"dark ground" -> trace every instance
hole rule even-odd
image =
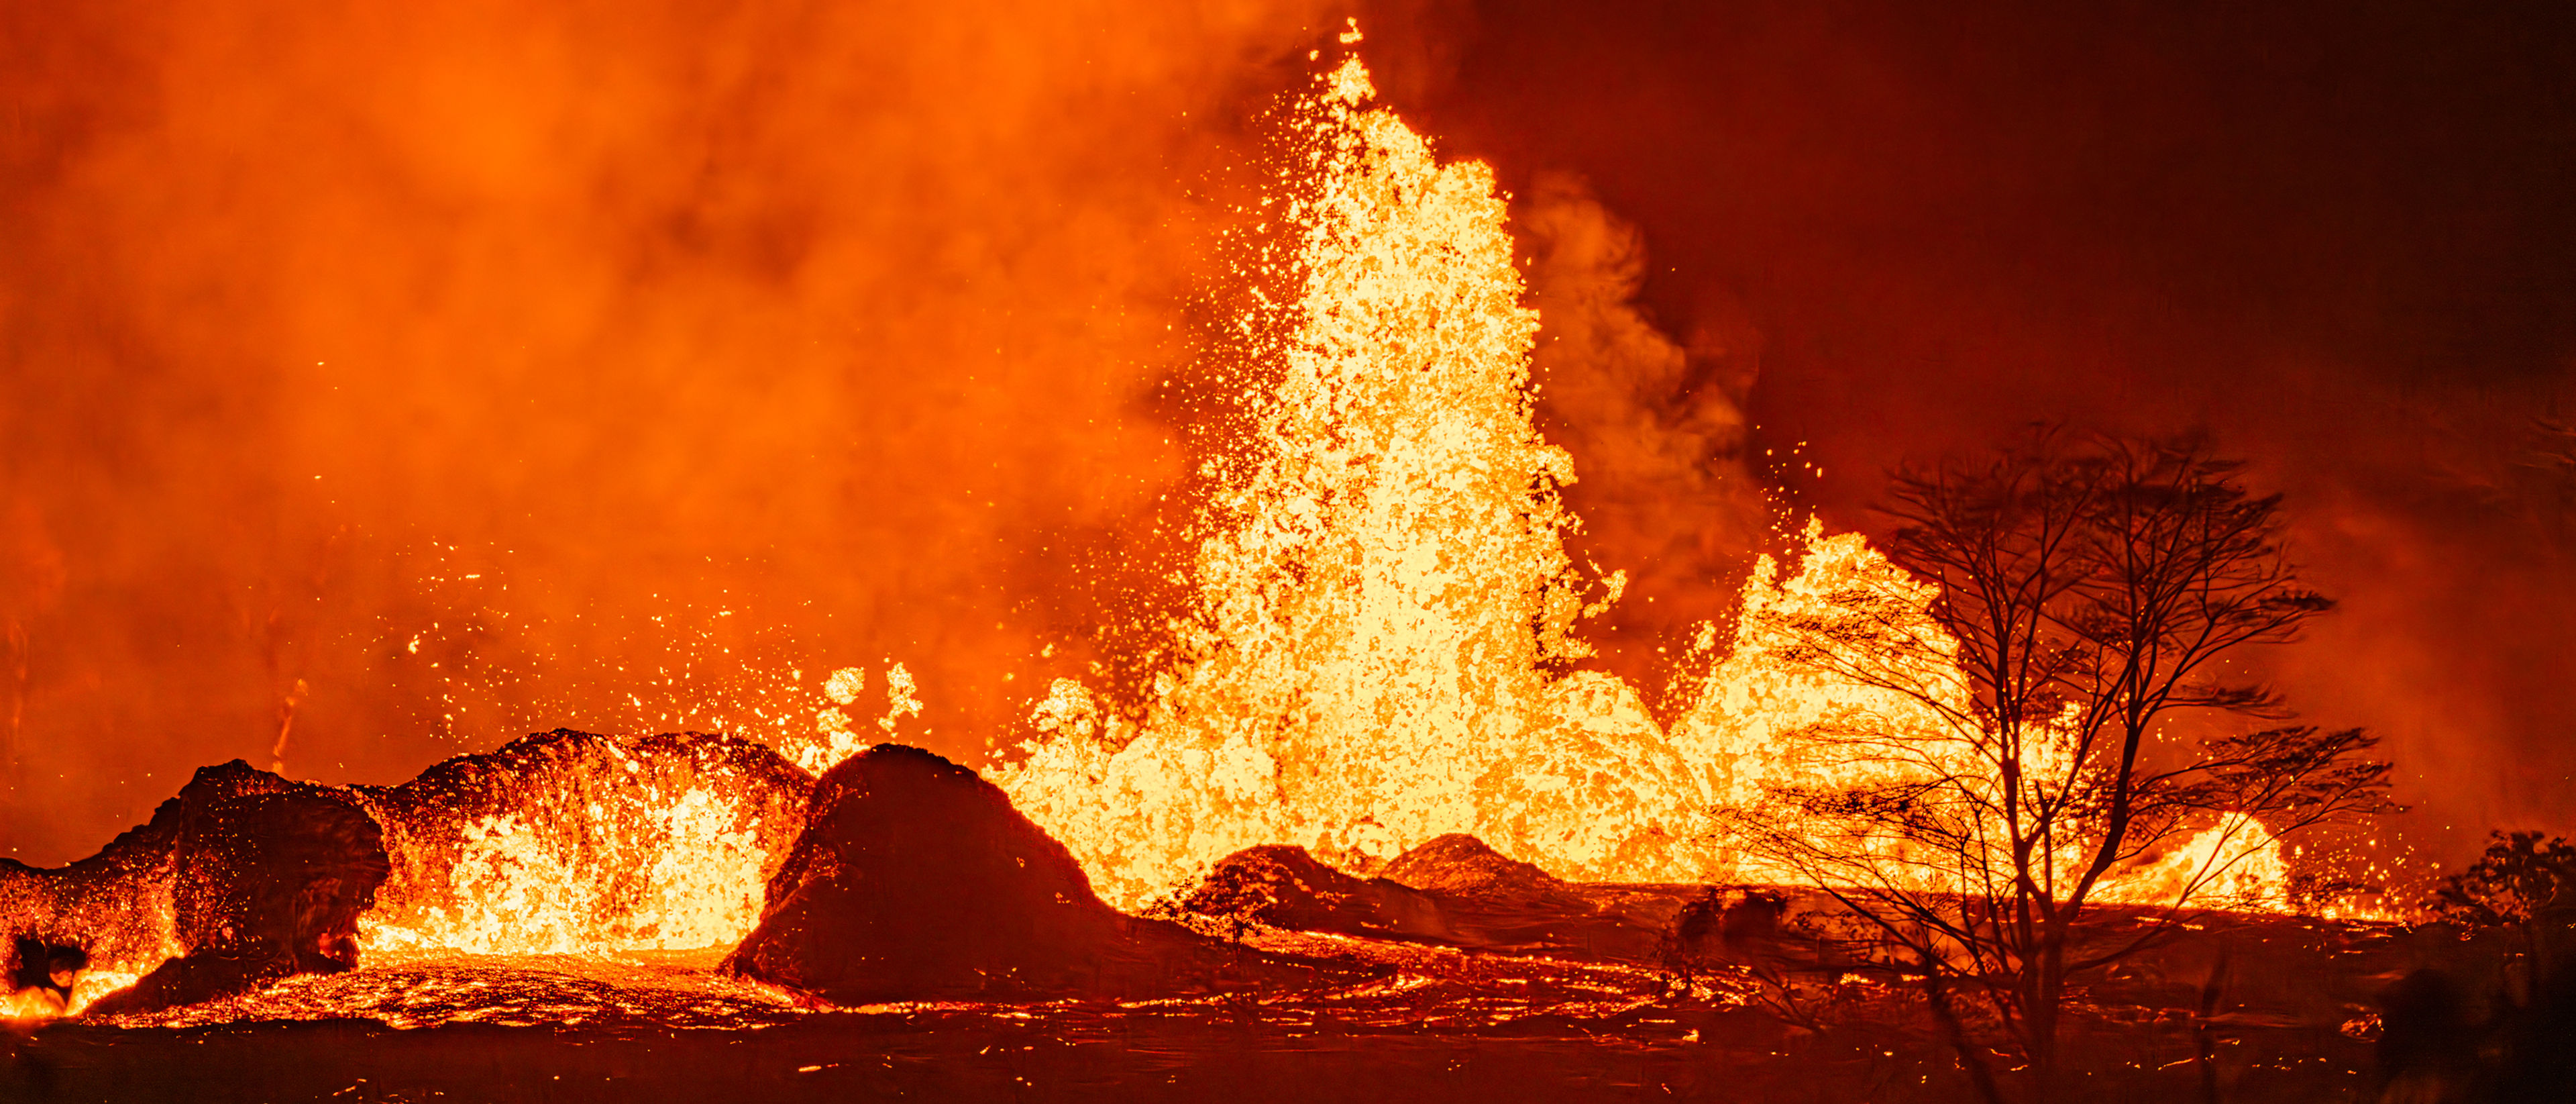
[[[244,998],[110,1023],[73,1021],[1,1036],[0,1101],[567,1101],[852,1100],[856,1099],[1282,1101],[1722,1100],[1812,1104],[1973,1099],[1939,1038],[1911,1021],[1901,990],[1859,981],[1806,1001],[1827,1011],[1823,1032],[1796,1030],[1763,1006],[1740,976],[1719,970],[1684,988],[1653,966],[1564,955],[1489,954],[1383,941],[1271,932],[1253,939],[1268,950],[1342,959],[1367,973],[1326,988],[1273,995],[1137,1002],[892,1006],[818,1012],[709,972],[711,956],[667,955],[615,963],[584,959],[450,959],[377,964],[347,975],[297,978]],[[2277,957],[2289,976],[2308,972],[2304,950],[2239,956],[2230,995],[2205,1022],[2178,1006],[2198,996],[2196,955],[2143,964],[2146,976],[2097,988],[2073,1037],[2083,1100],[2166,1104],[2213,1099],[2237,1103],[2371,1100],[2372,1043],[2338,1030],[2339,1005],[2301,1012],[2261,996],[2281,984],[2248,967]]]
[[[1684,1041],[1679,1030],[1629,1033],[1576,1024],[1516,1024],[1490,1029],[1357,1026],[1266,1010],[1261,1014],[1105,1018],[1089,1013],[820,1015],[766,1029],[597,1031],[459,1024],[407,1032],[366,1021],[320,1021],[126,1030],[70,1024],[11,1042],[4,1085],[11,1101],[598,1101],[934,1099],[1090,1099],[1203,1101],[1656,1099],[1833,1102],[1967,1099],[1964,1084],[1933,1054],[1861,1030],[1792,1041],[1742,1015],[1676,1018],[1704,1024],[1704,1042]],[[2324,1031],[2256,1029],[2230,1033],[2217,1059],[2223,1101],[2366,1100],[2368,1046]],[[2086,1077],[2085,1100],[2163,1102],[2205,1099],[2187,1031],[2149,1031],[2092,1040],[2096,1056],[2131,1058]],[[2179,1052],[2182,1064],[2152,1070],[2148,1060]]]

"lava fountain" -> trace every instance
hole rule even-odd
[[[1043,733],[994,776],[1026,812],[1069,844],[1110,898],[1134,905],[1189,881],[1214,859],[1252,844],[1294,843],[1335,864],[1368,871],[1434,835],[1466,831],[1562,874],[1596,879],[1687,880],[1715,871],[1716,854],[1693,841],[1692,816],[1710,794],[1628,684],[1599,673],[1555,674],[1587,653],[1575,626],[1618,596],[1620,576],[1588,581],[1570,564],[1560,538],[1571,522],[1556,491],[1575,477],[1569,457],[1532,428],[1529,357],[1538,324],[1513,263],[1505,202],[1485,165],[1437,162],[1426,140],[1372,100],[1367,70],[1347,60],[1294,115],[1298,152],[1273,203],[1293,230],[1294,304],[1245,317],[1246,363],[1236,367],[1254,433],[1219,469],[1231,477],[1212,503],[1196,559],[1197,605],[1177,629],[1182,659],[1153,682],[1141,722],[1103,715],[1084,688],[1060,683],[1035,718]]]
[[[1590,654],[1577,628],[1619,598],[1623,576],[1587,577],[1570,563],[1561,539],[1573,523],[1557,492],[1576,478],[1570,458],[1533,428],[1530,355],[1538,323],[1512,256],[1505,199],[1482,163],[1439,163],[1424,137],[1378,106],[1366,68],[1355,58],[1335,68],[1293,114],[1296,155],[1266,207],[1294,231],[1278,265],[1294,276],[1293,302],[1246,311],[1238,377],[1253,431],[1238,451],[1211,464],[1227,481],[1206,511],[1193,614],[1175,626],[1181,659],[1153,681],[1139,721],[1106,712],[1088,687],[1060,680],[1032,717],[1039,734],[992,774],[1021,808],[1073,848],[1105,895],[1131,908],[1192,884],[1214,860],[1254,844],[1294,844],[1335,865],[1365,873],[1432,837],[1463,832],[1568,880],[1643,882],[1793,880],[1746,858],[1706,817],[1712,806],[1747,803],[1771,785],[1833,786],[1906,769],[1800,737],[1821,724],[1863,722],[1894,731],[1936,731],[1914,701],[1787,661],[1765,613],[1887,595],[1929,634],[1935,588],[1914,581],[1855,534],[1828,536],[1811,524],[1794,572],[1765,557],[1749,581],[1731,648],[1704,631],[1686,707],[1667,729],[1626,680],[1568,666]],[[2286,907],[2278,846],[2258,825],[2239,817],[2105,887],[2105,900],[2170,900],[2226,877],[2236,907]]]
[[[1289,158],[1259,212],[1258,285],[1280,290],[1244,311],[1223,377],[1236,389],[1248,434],[1204,469],[1215,489],[1197,528],[1194,603],[1169,627],[1175,656],[1129,712],[1077,681],[1057,680],[1033,711],[1034,735],[985,770],[1022,814],[1066,846],[1105,901],[1132,912],[1193,885],[1221,857],[1279,843],[1364,875],[1433,838],[1463,833],[1564,880],[1600,882],[1781,881],[1722,832],[1709,813],[1782,785],[1830,786],[1905,768],[1841,755],[1801,734],[1832,723],[1928,729],[1901,698],[1786,659],[1770,614],[1893,595],[1901,616],[1928,623],[1935,594],[1855,536],[1809,528],[1795,568],[1764,558],[1746,585],[1733,638],[1703,632],[1670,725],[1621,677],[1585,669],[1581,624],[1619,600],[1623,575],[1579,570],[1564,549],[1573,462],[1534,428],[1530,356],[1539,322],[1514,263],[1506,200],[1484,164],[1438,161],[1426,139],[1374,100],[1368,71],[1354,58],[1334,68],[1289,112]],[[0,923],[16,936],[87,949],[87,971],[51,1008],[22,992],[1,1014],[77,1011],[110,990],[205,955],[269,978],[313,943],[348,939],[371,956],[603,954],[732,946],[761,919],[764,887],[796,843],[815,776],[866,745],[845,714],[867,680],[851,668],[825,682],[814,732],[772,748],[732,737],[545,734],[434,767],[403,787],[316,787],[235,765],[211,771],[96,859],[47,872],[0,860]],[[278,795],[361,812],[382,831],[369,881],[334,881],[359,910],[351,931],[296,929],[261,947],[186,923],[186,841],[227,824],[225,808]],[[2170,901],[2217,884],[2232,907],[2287,907],[2281,848],[2256,822],[2238,816],[2166,845],[2104,890],[2105,900]],[[920,704],[900,664],[886,671],[887,731]]]

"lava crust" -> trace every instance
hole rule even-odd
[[[1209,939],[1176,924],[1124,915],[1102,902],[1067,849],[1014,809],[1004,792],[968,769],[916,748],[885,743],[842,762],[818,782],[804,832],[784,867],[769,883],[761,924],[723,963],[731,973],[849,1005],[948,999],[991,1000],[1073,996],[1131,999],[1291,984],[1316,979],[1315,967]]]
[[[337,973],[357,965],[356,920],[390,870],[378,825],[338,794],[314,786],[288,791],[242,795],[215,804],[189,822],[174,847],[176,928],[185,954],[161,964],[133,986],[98,1000],[90,1010],[104,1016],[185,1004],[246,991],[296,973]]]

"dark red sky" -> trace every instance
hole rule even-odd
[[[1192,459],[1162,383],[1188,377],[1191,311],[1254,108],[1291,87],[1341,15],[1322,4],[463,2],[418,9],[311,0],[188,4],[0,4],[0,854],[57,862],[90,851],[208,761],[272,758],[283,703],[296,699],[286,765],[300,777],[385,781],[532,727],[713,723],[779,699],[764,674],[903,660],[921,675],[929,747],[971,758],[1049,675],[1081,671],[1089,626],[1145,610],[1129,596]],[[1487,157],[1525,201],[1589,194],[1643,235],[1647,309],[1693,352],[1682,372],[1622,380],[1544,360],[1553,431],[1576,452],[1588,551],[1641,577],[1616,639],[1632,665],[1687,614],[1723,609],[1747,539],[1731,463],[1771,464],[1793,504],[1863,527],[1883,467],[2045,417],[2147,431],[2206,425],[2290,498],[2302,554],[2346,609],[2276,665],[2315,719],[2385,731],[2427,842],[2452,849],[2492,824],[2576,826],[2571,483],[2533,419],[2567,403],[2576,321],[2576,14],[2451,4],[2086,5],[1954,3],[1410,4],[1361,11],[1381,86],[1445,154]],[[1593,227],[1582,203],[1524,210],[1525,227]]]
[[[1666,329],[1759,364],[1747,406],[1757,450],[1803,443],[1825,478],[1790,477],[1794,499],[1860,526],[1888,463],[1981,442],[2031,418],[2149,431],[2207,427],[2289,501],[2300,556],[2345,609],[2277,660],[2283,684],[2316,721],[2383,731],[2428,847],[2453,848],[2496,824],[2576,828],[2575,474],[2534,419],[2576,410],[2576,10],[2563,5],[2331,3],[1611,3],[1498,3],[1391,10],[1376,20],[1384,87],[1449,152],[1490,158],[1514,188],[1550,171],[1580,174],[1608,208],[1637,224],[1654,259],[1645,297]]]

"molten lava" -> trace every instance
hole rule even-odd
[[[1138,722],[1111,713],[1077,682],[1058,681],[1032,717],[1039,734],[991,773],[1022,809],[1069,845],[1109,899],[1134,908],[1192,885],[1218,859],[1255,844],[1294,844],[1343,869],[1372,874],[1395,854],[1444,833],[1468,833],[1565,878],[1595,881],[1796,880],[1746,855],[1706,815],[1780,787],[1833,788],[1978,767],[1919,701],[1787,661],[1779,620],[1868,594],[1923,639],[1948,639],[1929,613],[1935,595],[1853,534],[1828,536],[1812,524],[1793,573],[1765,556],[1746,586],[1735,637],[1721,655],[1712,627],[1692,653],[1708,663],[1669,729],[1655,720],[1637,688],[1607,673],[1564,670],[1589,652],[1576,627],[1619,597],[1620,574],[1589,581],[1572,567],[1560,538],[1571,523],[1556,490],[1576,478],[1570,459],[1533,428],[1529,356],[1537,324],[1513,261],[1504,200],[1483,164],[1437,162],[1424,138],[1382,107],[1356,58],[1335,69],[1295,115],[1302,158],[1265,206],[1293,228],[1294,303],[1247,311],[1243,402],[1252,414],[1252,439],[1212,468],[1231,478],[1211,504],[1196,561],[1196,616],[1179,627],[1182,659],[1154,681]],[[2104,900],[2287,908],[2279,846],[2259,825],[2238,816],[2102,887]],[[1909,763],[1807,734],[1858,723],[1912,740]],[[1967,695],[1967,678],[1947,662],[1920,681]],[[1894,852],[1897,842],[1853,837],[1836,847]]]
[[[1938,639],[1932,591],[1855,536],[1810,528],[1793,569],[1765,556],[1743,589],[1742,615],[1722,652],[1714,627],[1702,633],[1677,717],[1660,723],[1635,685],[1571,665],[1590,654],[1577,629],[1620,597],[1623,575],[1579,572],[1563,548],[1572,460],[1533,427],[1530,355],[1538,323],[1514,260],[1506,202],[1483,164],[1437,161],[1427,141],[1374,99],[1368,72],[1354,59],[1333,70],[1292,116],[1297,156],[1256,218],[1289,231],[1273,262],[1292,293],[1245,312],[1236,382],[1250,435],[1206,470],[1217,479],[1194,558],[1195,608],[1172,629],[1178,660],[1154,679],[1133,719],[1078,682],[1058,679],[1033,711],[1034,736],[985,773],[1024,815],[1067,848],[1105,901],[1131,911],[1190,889],[1221,858],[1260,845],[1295,845],[1331,866],[1368,876],[1422,843],[1461,832],[1559,879],[1596,882],[1778,881],[1794,875],[1748,856],[1709,816],[1782,787],[1829,788],[1968,766],[1917,701],[1789,662],[1778,621],[1873,593],[1908,631]],[[800,831],[815,776],[876,741],[847,715],[869,680],[848,668],[825,682],[814,729],[771,748],[731,737],[545,734],[438,765],[406,785],[328,790],[381,825],[390,874],[356,927],[369,956],[431,964],[458,955],[607,955],[733,947],[751,931]],[[63,1003],[40,988],[0,999],[0,1017],[74,1012],[182,953],[169,825],[159,816],[92,859],[55,872],[0,862],[0,930],[79,944],[90,959]],[[2241,815],[2161,846],[2101,892],[2105,900],[2288,908],[2279,842]],[[1856,754],[1812,733],[1855,724],[1926,735],[1910,763]],[[897,663],[886,670],[884,732],[920,709],[912,677]],[[294,981],[294,993],[383,992],[376,982]],[[244,766],[236,789],[295,786]],[[421,966],[406,982],[439,991],[447,967]],[[1968,686],[1951,667],[1923,673],[1927,685]],[[1862,853],[1894,843],[1858,836],[1833,843]]]
[[[352,797],[384,826],[395,870],[360,926],[362,947],[370,953],[556,954],[716,948],[737,943],[758,920],[765,880],[781,866],[800,829],[812,778],[761,744],[695,733],[626,738],[560,731],[517,740],[494,753],[450,759],[399,787],[352,787]]]
[[[1389,111],[1368,109],[1370,79],[1356,59],[1336,69],[1298,115],[1303,152],[1278,203],[1297,234],[1292,264],[1303,287],[1279,326],[1247,317],[1254,344],[1243,377],[1256,435],[1227,465],[1234,478],[1208,510],[1216,523],[1197,551],[1198,615],[1181,629],[1184,661],[1156,681],[1141,724],[1101,715],[1079,688],[1059,686],[1039,716],[1044,734],[994,775],[1015,801],[1080,855],[1107,897],[1132,906],[1192,881],[1216,858],[1254,844],[1292,843],[1333,864],[1368,873],[1412,845],[1447,832],[1470,832],[1573,877],[1686,880],[1714,870],[1715,854],[1695,843],[1694,814],[1709,797],[1628,685],[1604,675],[1550,673],[1589,652],[1573,628],[1616,596],[1622,579],[1612,574],[1592,601],[1561,545],[1566,515],[1556,489],[1574,478],[1570,459],[1532,428],[1528,356],[1539,321],[1522,301],[1503,200],[1483,164],[1438,164],[1425,140]]]
[[[41,988],[18,991],[4,1008],[10,1017],[72,1014],[195,950],[243,965],[239,975],[254,985],[300,971],[345,969],[358,956],[373,961],[480,955],[601,954],[730,948],[758,922],[765,886],[800,832],[812,778],[764,746],[728,737],[693,734],[626,737],[557,731],[442,763],[399,787],[326,787],[290,781],[238,762],[204,770],[144,826],[125,834],[91,859],[56,870],[32,870],[0,859],[0,928],[19,938],[80,948],[88,958],[65,1000]],[[361,885],[336,869],[243,871],[238,892],[220,886],[224,856],[266,864],[313,849],[312,834],[297,823],[235,823],[249,804],[288,798],[315,805],[365,829],[372,871]],[[355,897],[354,934],[309,905],[317,893]],[[263,926],[280,930],[248,958],[225,940]],[[191,1000],[234,989],[193,970]],[[298,962],[315,939],[326,938],[335,961]]]

